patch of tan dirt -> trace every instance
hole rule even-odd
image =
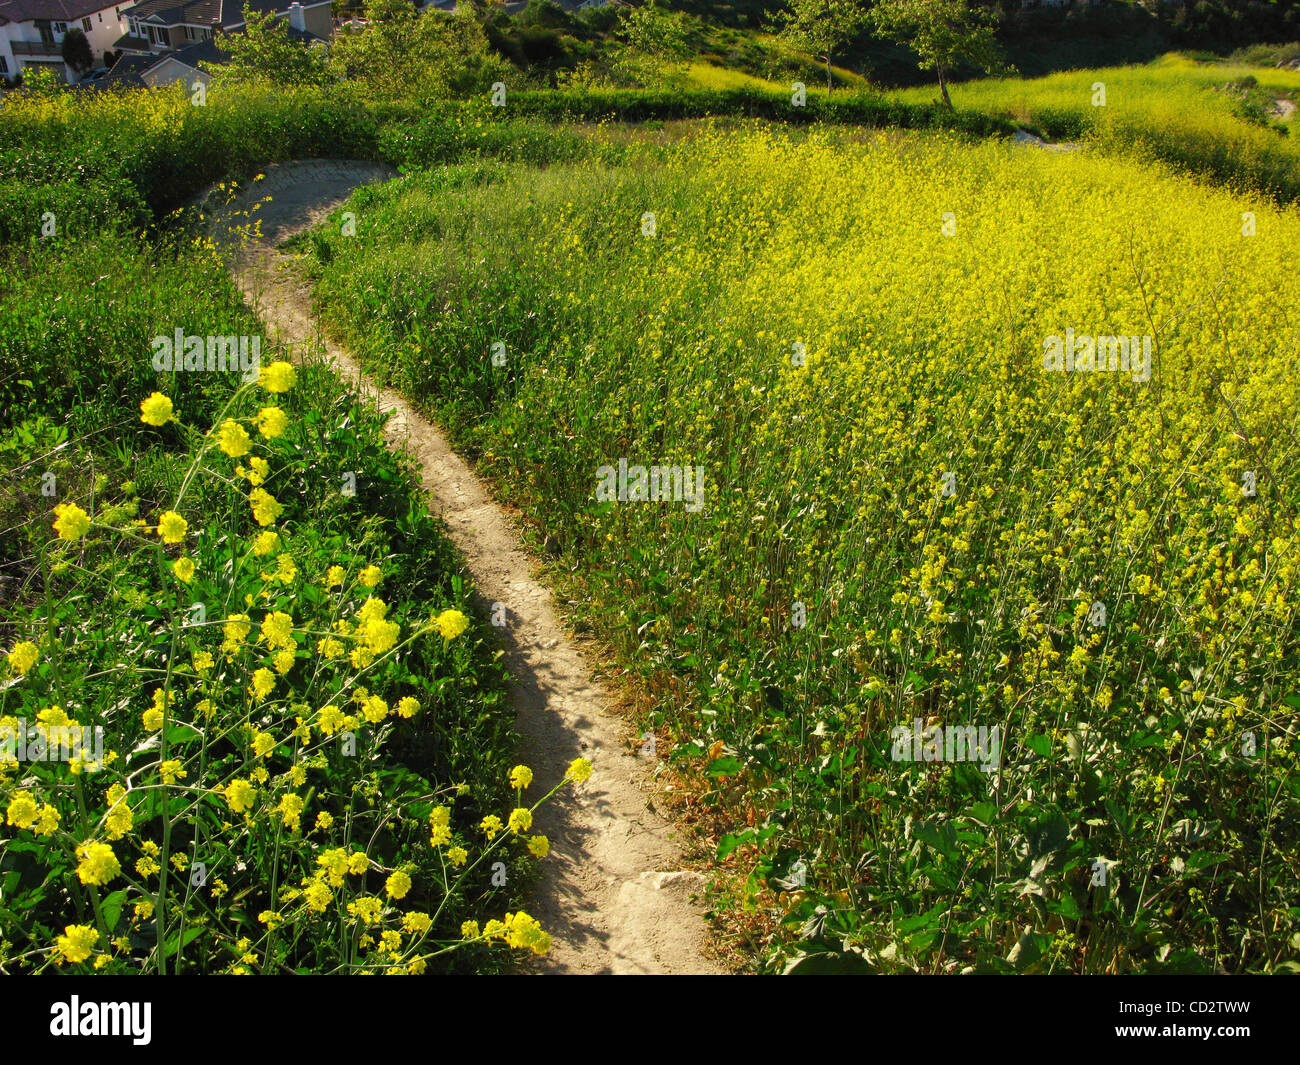
[[[1018,128],[1012,138],[1013,144],[1033,147],[1052,152],[1066,152],[1080,150],[1082,146],[1076,143],[1068,142],[1055,143],[1046,141],[1034,134]]]

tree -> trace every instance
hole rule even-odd
[[[528,0],[526,7],[515,18],[517,24],[535,26],[572,34],[576,26],[576,20],[553,0]]]
[[[504,16],[504,6],[505,0],[457,0],[455,7],[456,13],[469,16],[482,25],[500,15]]]
[[[866,20],[866,10],[859,0],[788,0],[788,8],[778,13],[776,23],[779,33],[793,44],[825,62],[828,92],[833,90],[832,59],[862,28]]]
[[[562,37],[553,30],[545,27],[525,26],[519,32],[516,43],[521,62],[528,68],[538,70],[545,74],[551,88],[557,88],[558,70],[571,68],[575,65]]]
[[[660,7],[652,0],[648,0],[642,6],[629,8],[620,22],[617,34],[620,46],[615,65],[642,82],[660,80],[674,74],[692,53],[690,42],[690,28],[681,12],[672,12]]]
[[[321,85],[331,80],[321,47],[290,37],[288,21],[269,12],[262,14],[248,11],[245,32],[237,34],[221,34],[215,42],[219,51],[231,58],[220,68],[219,75],[224,81],[265,80],[280,86]]]
[[[986,72],[1002,73],[1011,69],[1006,62],[994,36],[995,13],[984,9],[972,9],[967,0],[879,0],[870,13],[871,21],[895,41],[911,48],[919,57],[921,68],[934,67],[943,99],[950,110],[955,110],[948,92],[945,73],[963,62]]]
[[[336,35],[331,48],[330,66],[336,74],[359,85],[366,94],[375,99],[413,98],[427,100],[444,96],[453,89],[472,90],[504,77],[509,67],[505,60],[487,54],[487,38],[478,18],[459,9],[452,15],[430,8],[418,13],[409,0],[368,0],[365,27]]]
[[[71,28],[65,33],[62,43],[62,57],[65,63],[77,73],[83,73],[92,67],[94,62],[92,49],[83,31],[78,28]]]

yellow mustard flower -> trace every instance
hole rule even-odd
[[[56,519],[53,526],[60,539],[69,540],[81,539],[89,530],[91,525],[88,514],[81,508],[75,504],[63,503],[57,505],[54,509]]]
[[[140,402],[141,421],[152,426],[160,427],[175,419],[173,404],[171,399],[162,393],[156,391]]]
[[[14,645],[7,657],[8,664],[16,675],[24,675],[34,667],[39,658],[39,651],[35,644],[29,641],[20,641]]]
[[[257,382],[267,391],[273,393],[281,393],[289,391],[296,382],[296,371],[292,365],[285,361],[276,361],[261,368]]]
[[[157,528],[157,534],[168,544],[177,544],[182,542],[185,536],[188,525],[185,519],[175,512],[169,510],[162,513],[159,517]]]

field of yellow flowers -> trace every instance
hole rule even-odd
[[[1224,72],[1173,59],[1147,68],[957,86],[956,103],[1088,142],[1070,156],[893,130],[676,123],[659,131],[553,125],[469,100],[443,109],[365,108],[343,93],[241,87],[194,109],[181,93],[4,98],[0,119],[0,787],[0,964],[5,972],[486,972],[549,943],[516,901],[548,842],[531,831],[532,774],[516,759],[501,669],[453,553],[427,514],[414,472],[384,449],[380,421],[325,372],[267,344],[257,380],[154,372],[151,337],[259,333],[213,250],[167,214],[209,182],[282,158],[334,153],[417,167],[393,185],[354,196],[355,236],[329,223],[310,237],[322,309],[373,369],[428,405],[559,550],[554,574],[641,681],[664,767],[689,783],[717,844],[717,911],[769,970],[1290,972],[1300,967],[1297,583],[1295,211],[1276,207],[1300,188],[1295,152],[1282,134],[1236,115]],[[554,119],[788,112],[784,94],[625,94],[516,98]],[[838,120],[936,124],[908,95],[843,100]],[[646,499],[623,471],[660,464],[691,471],[700,496]],[[37,757],[27,738],[91,738],[67,760]],[[1292,74],[1254,72],[1265,91],[1290,95]],[[965,111],[961,129],[994,135],[1004,123]],[[1163,170],[1160,160],[1240,190],[1216,189]]]
[[[383,447],[382,420],[316,363],[296,367],[271,343],[253,373],[157,371],[153,354],[173,331],[262,339],[211,245],[199,238],[149,244],[104,230],[0,249],[0,359],[5,387],[15,391],[0,437],[7,477],[0,498],[3,595],[0,612],[0,972],[15,973],[386,973],[499,970],[508,954],[546,954],[550,934],[514,903],[550,842],[530,829],[540,795],[527,765],[517,763],[501,667],[469,605],[471,591],[407,464]],[[583,781],[591,767],[579,758],[561,786]]]
[[[1099,152],[1061,155],[937,135],[710,128],[605,164],[534,166],[481,162],[410,175],[357,201],[356,238],[327,223],[315,236],[321,307],[372,367],[432,407],[501,487],[562,549],[556,570],[652,694],[661,753],[704,797],[718,834],[719,900],[771,966],[834,965],[892,971],[1277,971],[1300,964],[1300,914],[1293,894],[1300,853],[1297,461],[1296,213]],[[600,491],[604,469],[661,463],[703,470],[703,508]],[[1000,753],[962,760],[897,739],[965,726],[999,730]],[[1122,363],[1112,337],[1133,338]]]

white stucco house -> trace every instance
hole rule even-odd
[[[94,66],[102,65],[105,51],[113,49],[127,27],[121,13],[129,6],[128,2],[109,3],[104,0],[0,0],[0,78],[11,80],[34,66],[52,68],[70,83],[76,81],[79,74],[67,67],[62,58],[62,42],[69,30],[78,29],[85,34],[91,49]]]

